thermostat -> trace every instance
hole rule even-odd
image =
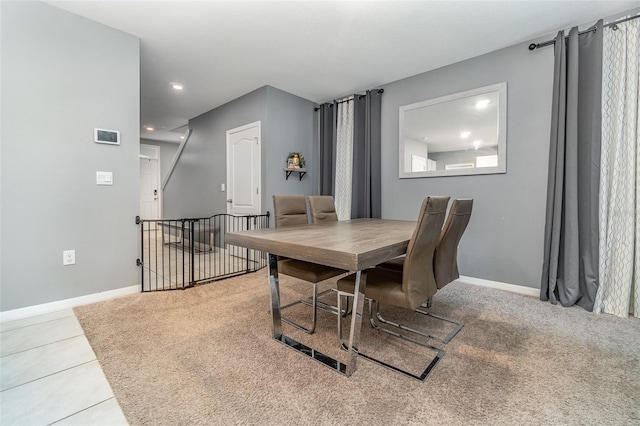
[[[97,171],[96,174],[96,184],[99,185],[113,185],[113,174],[112,172],[102,171]]]
[[[100,143],[116,145],[120,145],[120,132],[118,131],[94,128],[94,140],[96,143]]]

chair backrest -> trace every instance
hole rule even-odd
[[[314,224],[316,223],[332,221],[338,221],[337,214],[335,208],[334,200],[332,196],[320,195],[316,196],[308,196],[309,205],[311,212],[312,220]]]
[[[457,254],[459,242],[469,222],[472,210],[473,203],[473,199],[455,199],[452,204],[445,224],[443,228],[437,245],[435,251],[433,261],[436,286],[440,289],[460,276],[457,263]]]
[[[410,308],[415,309],[437,292],[433,268],[433,256],[444,221],[450,196],[437,196],[435,197],[428,197],[423,201],[417,221],[417,225],[409,242],[403,267],[402,290],[406,296]]]
[[[305,195],[273,195],[273,199],[275,223],[276,228],[308,224],[308,220],[307,213]]]

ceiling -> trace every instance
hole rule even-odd
[[[47,3],[123,31],[140,38],[141,72],[141,138],[178,142],[188,120],[265,85],[270,85],[318,103],[388,83],[518,43],[549,35],[576,25],[591,25],[596,19],[640,7],[640,1],[351,1],[344,2],[318,1],[54,1]],[[170,87],[171,82],[181,82],[185,88],[179,93]],[[144,130],[151,125],[155,131]]]

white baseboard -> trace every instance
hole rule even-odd
[[[135,285],[118,289],[92,294],[69,299],[21,308],[8,311],[0,312],[0,322],[6,322],[49,313],[88,304],[106,300],[126,295],[140,292],[140,285]]]
[[[140,286],[137,285],[113,290],[107,291],[54,302],[37,305],[8,311],[0,312],[0,322],[5,322],[53,312],[88,304],[111,299],[117,297],[140,292]],[[466,276],[460,276],[459,280],[469,284],[498,289],[524,295],[538,297],[540,290],[538,289]]]
[[[460,276],[459,281],[474,285],[492,288],[529,296],[539,297],[540,293],[539,289],[527,287],[511,284],[494,281],[471,277],[465,276]]]

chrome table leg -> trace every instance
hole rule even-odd
[[[282,335],[282,324],[280,303],[279,284],[277,260],[277,256],[269,253],[268,256],[268,266],[269,282],[271,306],[272,326],[272,334],[275,340],[277,335]]]
[[[358,355],[358,349],[359,345],[362,319],[362,315],[364,303],[367,272],[366,271],[357,271],[356,273],[354,289],[353,312],[350,327],[350,333],[347,348],[348,352],[347,367],[345,374],[348,376],[352,375],[356,370],[356,363]]]
[[[347,365],[330,357],[283,334],[280,300],[278,272],[277,263],[277,256],[269,253],[268,256],[268,274],[271,304],[272,328],[272,333],[273,339],[323,364],[328,367],[341,373],[347,375]]]

